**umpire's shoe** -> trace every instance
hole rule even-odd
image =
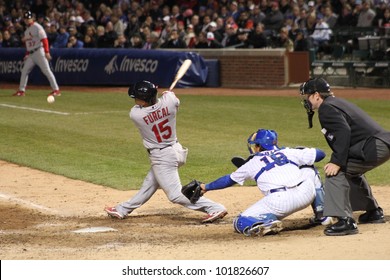
[[[359,232],[357,226],[357,225],[354,219],[350,217],[338,217],[339,221],[336,223],[332,225],[327,227],[324,231],[325,235],[330,236],[340,236],[356,234]]]
[[[377,208],[373,210],[370,210],[365,213],[361,215],[360,215],[358,220],[360,224],[373,223],[385,223],[383,211],[384,210],[380,207]]]

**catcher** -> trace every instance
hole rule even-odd
[[[182,188],[182,193],[194,202],[206,192],[208,191],[226,188],[238,183],[242,185],[245,180],[251,179],[255,180],[264,197],[235,218],[233,223],[235,231],[247,236],[276,234],[282,230],[282,219],[293,213],[312,205],[316,215],[312,219],[312,223],[320,223],[327,224],[332,222],[330,218],[322,217],[322,188],[318,187],[319,191],[316,196],[316,186],[321,186],[321,181],[315,168],[300,168],[306,166],[313,166],[314,162],[320,161],[326,156],[322,150],[313,148],[286,148],[280,149],[277,145],[277,133],[272,130],[260,129],[248,138],[248,146],[253,154],[249,159],[232,174],[223,176],[213,182],[205,184],[195,180]]]
[[[314,179],[315,183],[315,189],[316,195],[311,205],[314,215],[309,219],[309,223],[313,225],[317,225],[321,224],[324,225],[328,225],[336,221],[329,217],[323,216],[324,204],[324,189],[322,181],[319,173],[317,169],[314,165],[304,165],[299,167],[303,173],[303,177],[308,178]],[[255,139],[257,132],[250,134],[248,141],[248,148],[250,155],[246,160],[242,157],[236,156],[231,159],[231,162],[238,168],[240,167],[253,158],[256,153],[253,144],[253,139]],[[274,130],[269,130],[275,134],[274,136],[277,144],[277,134]],[[296,149],[304,149],[305,147],[301,146],[297,146]]]

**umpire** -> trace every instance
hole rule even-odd
[[[390,132],[385,130],[366,113],[355,105],[345,100],[335,97],[328,83],[322,78],[315,78],[309,80],[301,85],[300,90],[302,97],[302,102],[307,111],[309,120],[309,127],[315,110],[318,110],[319,121],[322,127],[321,131],[324,135],[327,142],[332,151],[330,161],[324,166],[325,180],[324,216],[338,217],[338,222],[327,227],[324,231],[325,235],[334,236],[357,234],[358,229],[352,212],[362,210],[367,212],[359,216],[359,223],[384,223],[384,216],[382,208],[380,208],[364,175],[367,171],[371,170],[387,161],[390,157]]]

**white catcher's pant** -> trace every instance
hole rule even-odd
[[[314,170],[310,168],[302,168],[305,180],[302,184],[297,187],[288,189],[287,191],[275,192],[267,195],[240,214],[243,216],[248,216],[257,217],[263,214],[271,213],[275,215],[281,220],[291,214],[310,206],[316,196],[315,188],[321,186],[321,181],[315,174]]]
[[[58,90],[59,88],[54,75],[50,68],[49,63],[45,56],[43,48],[41,47],[40,49],[29,55],[28,56],[24,62],[24,64],[22,70],[19,88],[19,90],[24,91],[25,91],[28,81],[28,77],[30,73],[33,69],[35,65],[38,65],[43,74],[46,76],[49,82],[52,89],[54,90]]]
[[[180,192],[182,187],[178,171],[179,167],[185,164],[187,156],[188,149],[182,147],[181,143],[177,143],[172,146],[162,149],[152,149],[149,156],[151,164],[151,167],[143,183],[141,188],[133,198],[116,206],[117,211],[125,215],[131,213],[134,209],[138,208],[148,201],[157,190],[159,187],[163,190],[170,201],[181,205],[190,209],[205,212],[210,214],[214,212],[225,210],[224,206],[202,196],[197,203],[193,204]]]

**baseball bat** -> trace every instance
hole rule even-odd
[[[170,84],[169,91],[170,91],[174,88],[176,84],[185,74],[189,68],[191,66],[192,62],[190,59],[186,59],[178,70],[175,76],[174,80],[171,85]]]

